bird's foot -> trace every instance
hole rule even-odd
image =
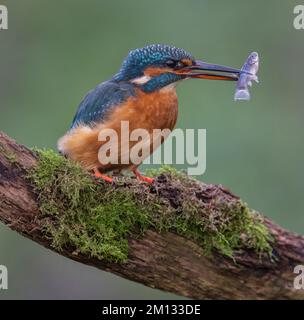
[[[113,181],[113,179],[109,177],[108,176],[103,174],[96,168],[93,169],[94,175],[95,177],[103,180],[109,183],[112,183]]]
[[[155,179],[141,175],[141,173],[136,169],[134,169],[133,172],[136,176],[138,180],[146,182],[150,184],[151,184],[155,181],[153,180]]]

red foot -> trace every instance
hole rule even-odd
[[[101,173],[100,172],[97,168],[94,168],[93,171],[94,171],[94,175],[95,177],[103,180],[107,182],[112,183],[113,181],[113,179],[109,177],[108,176]]]
[[[138,180],[147,182],[147,183],[151,184],[155,181],[153,180],[155,179],[141,175],[139,171],[136,169],[133,170],[133,171],[136,176]]]

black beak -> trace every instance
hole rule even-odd
[[[184,74],[188,78],[194,78],[214,80],[220,80],[237,81],[240,74],[244,72],[242,70],[224,66],[220,65],[207,63],[200,60],[196,60],[195,64],[186,67],[181,70],[180,74]]]

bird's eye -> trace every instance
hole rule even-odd
[[[185,67],[185,65],[182,61],[168,60],[166,62],[166,66],[170,68],[174,68],[176,69]]]
[[[167,60],[166,62],[166,66],[170,68],[175,68],[176,67],[178,62],[173,60]]]

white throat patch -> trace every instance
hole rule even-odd
[[[139,85],[144,84],[146,84],[150,79],[151,81],[151,77],[149,76],[144,75],[144,76],[139,77],[132,80],[131,82]]]

